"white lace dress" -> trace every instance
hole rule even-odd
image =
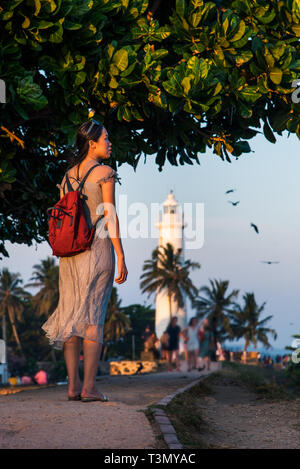
[[[120,184],[120,177],[112,167],[108,175],[94,182],[86,181],[81,194],[86,195],[84,208],[89,225],[96,224],[96,230],[92,244],[90,249],[71,257],[59,257],[59,304],[53,313],[41,327],[45,332],[53,348],[61,350],[65,341],[73,335],[103,343],[103,330],[107,308],[113,285],[115,270],[115,254],[113,245],[106,228],[104,218],[102,218],[103,210],[99,209],[99,204],[103,203],[101,185],[110,178],[114,178]],[[76,190],[78,186],[78,180],[70,178],[71,186]],[[64,177],[59,188],[65,186],[65,192],[69,191]],[[107,236],[103,237],[103,231],[107,231]]]

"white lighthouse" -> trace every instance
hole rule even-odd
[[[179,211],[180,207],[174,196],[173,191],[171,191],[162,205],[162,216],[155,225],[159,230],[159,240],[158,247],[162,246],[166,247],[167,242],[168,243],[172,244],[175,251],[180,248],[182,249],[181,254],[181,260],[184,260],[184,238],[183,234],[184,228],[184,214],[182,214],[181,220]],[[156,293],[155,333],[160,340],[160,338],[170,322],[170,309],[168,295],[166,289]],[[182,329],[186,327],[187,319],[185,295],[183,292],[184,307],[180,309],[172,296],[171,302],[171,315],[179,317],[177,323]],[[180,340],[180,350],[183,348]]]

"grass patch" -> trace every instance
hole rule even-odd
[[[142,409],[142,411],[148,419],[153,431],[154,437],[155,435],[156,444],[156,448],[154,449],[168,449],[168,446],[164,439],[162,434],[161,433],[160,428],[156,421],[154,416],[154,412],[153,408],[157,407],[154,405],[150,405],[146,410]]]
[[[288,381],[282,371],[275,370],[271,368],[267,368],[258,366],[247,365],[236,363],[226,362],[222,362],[222,368],[220,373],[224,380],[230,385],[246,386],[250,390],[257,394],[257,398],[273,400],[290,400],[298,397],[288,385]]]
[[[201,412],[197,404],[198,400],[202,397],[211,394],[212,390],[206,378],[183,393],[175,397],[165,408],[165,412],[168,416],[174,427],[178,438],[182,445],[187,449],[193,449],[197,448],[201,449],[210,448],[203,442],[202,434],[208,431],[208,425],[203,419]]]
[[[238,363],[222,362],[222,368],[212,373],[184,392],[178,395],[166,406],[160,406],[155,404],[148,407],[148,417],[154,420],[153,413],[153,408],[162,408],[170,420],[175,429],[178,438],[184,449],[222,449],[226,446],[214,446],[209,444],[205,441],[207,433],[210,432],[210,427],[202,416],[200,403],[203,404],[203,398],[214,394],[213,389],[214,385],[221,386],[235,386],[244,388],[255,393],[257,399],[280,400],[291,400],[299,396],[289,386],[288,380],[284,373],[278,370],[252,365],[246,365]],[[300,425],[297,424],[295,428],[300,430]]]

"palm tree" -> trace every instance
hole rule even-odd
[[[181,256],[182,248],[175,250],[172,244],[168,243],[164,246],[160,246],[152,251],[152,259],[144,261],[143,272],[140,278],[144,280],[140,283],[140,287],[143,293],[148,291],[148,297],[153,293],[157,293],[166,288],[168,294],[170,321],[172,317],[171,302],[173,297],[179,308],[184,307],[184,303],[183,294],[186,294],[192,301],[199,290],[193,284],[190,278],[190,269],[201,268],[200,264],[196,262],[191,262],[190,260],[182,261]]]
[[[104,339],[104,346],[102,360],[104,360],[108,349],[109,343],[113,342],[117,342],[130,330],[131,326],[131,322],[128,316],[124,313],[120,311],[120,307],[121,301],[118,297],[118,295],[116,287],[113,287],[107,310],[106,319],[104,325],[104,329],[103,333]]]
[[[216,348],[218,341],[221,342],[228,338],[233,338],[233,331],[230,322],[230,313],[234,298],[238,295],[239,290],[234,290],[228,294],[227,291],[229,285],[229,281],[215,280],[214,281],[210,280],[211,287],[204,286],[199,289],[199,293],[202,292],[207,296],[199,296],[193,301],[192,306],[197,309],[197,315],[199,318],[206,317],[211,324],[215,347]]]
[[[41,263],[33,266],[34,270],[30,280],[34,281],[25,285],[27,287],[41,287],[37,294],[33,298],[33,305],[39,317],[44,314],[48,317],[54,311],[57,306],[59,298],[59,268],[56,264],[55,259],[48,256],[46,259],[41,261]]]
[[[18,321],[23,322],[22,314],[24,310],[24,306],[21,299],[31,294],[27,292],[19,285],[24,281],[20,277],[20,273],[11,273],[7,268],[3,268],[0,277],[0,316],[2,320],[3,338],[6,342],[6,317],[8,317],[12,328],[13,335],[15,339],[17,346],[23,356],[22,347],[17,330],[16,323]]]
[[[265,326],[266,324],[273,316],[271,315],[263,319],[260,319],[261,314],[264,309],[266,302],[259,306],[256,304],[254,293],[246,293],[243,297],[244,303],[243,307],[235,303],[235,310],[231,311],[231,316],[233,320],[232,327],[236,338],[244,338],[244,359],[246,360],[247,349],[251,343],[253,343],[255,350],[259,341],[267,348],[271,346],[268,340],[267,334],[272,334],[274,339],[276,339],[277,335],[276,331]]]

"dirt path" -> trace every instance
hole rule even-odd
[[[144,412],[149,405],[155,404],[165,396],[193,381],[202,374],[198,372],[187,373],[175,371],[171,373],[157,373],[135,376],[104,376],[98,383],[98,388],[110,397],[110,401],[106,403],[96,402],[85,403],[66,400],[66,386],[60,386],[35,390],[28,390],[13,394],[0,397],[0,448],[39,448],[43,449],[68,448],[153,449],[160,447],[150,423]]]
[[[201,398],[198,402],[204,420],[208,425],[208,429],[203,436],[203,441],[213,447],[225,448],[254,449],[300,449],[300,398],[293,401],[274,401],[270,402],[259,399],[244,386],[228,384],[212,384],[213,395]]]

